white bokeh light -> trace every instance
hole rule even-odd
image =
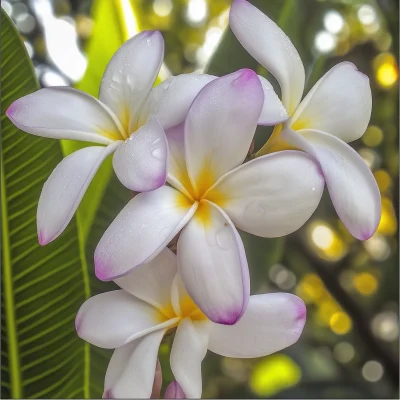
[[[200,25],[206,19],[208,12],[207,8],[207,4],[205,0],[189,0],[188,6],[187,8],[186,17],[189,23],[193,25]]]
[[[344,25],[344,20],[341,14],[334,10],[332,10],[327,12],[324,16],[323,21],[325,29],[329,32],[333,34],[337,34],[338,33],[343,29]]]
[[[315,42],[314,40],[315,47],[319,53],[328,53],[335,49],[336,43],[336,37],[329,32],[327,31],[320,31],[315,37]]]

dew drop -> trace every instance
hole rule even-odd
[[[230,249],[234,243],[234,239],[233,234],[230,229],[231,228],[225,227],[218,231],[216,235],[216,239],[218,246],[222,249]]]
[[[163,159],[163,153],[161,148],[157,148],[153,150],[152,149],[151,155],[155,158],[161,160]]]
[[[252,221],[256,221],[265,214],[265,210],[262,206],[258,201],[253,201],[248,204],[244,211],[244,213],[243,217]]]
[[[155,145],[160,142],[160,140],[162,139],[158,138],[152,142],[152,145]]]

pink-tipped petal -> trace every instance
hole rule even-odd
[[[243,69],[212,81],[204,87],[194,101],[189,111],[185,124],[185,151],[188,173],[198,192],[204,191],[204,187],[215,182],[218,178],[231,169],[241,164],[245,158],[253,138],[264,100],[264,95],[260,81],[256,73],[248,69]],[[207,176],[206,182],[201,178]]]
[[[96,276],[101,280],[113,280],[129,273],[135,267],[151,260],[161,252],[173,238],[187,223],[197,208],[196,204],[191,204],[186,197],[171,187],[164,186],[154,191],[140,194],[134,197],[117,216],[103,235],[95,250],[94,259]]]
[[[107,145],[121,138],[121,128],[119,122],[111,111],[95,98],[85,93],[75,89],[66,87],[53,87],[41,89],[13,102],[6,112],[7,116],[16,127],[28,133],[39,136],[58,139],[66,139],[90,142]]]
[[[168,152],[168,143],[163,129],[156,119],[152,117],[145,125],[140,128],[118,147],[113,158],[113,166],[117,176],[123,185],[129,189],[138,192],[146,192],[156,189],[165,184],[167,172]]]
[[[294,295],[283,293],[268,294],[251,296],[249,302],[247,309],[240,321],[236,324],[232,326],[227,326],[216,324],[212,324],[210,331],[210,336],[208,349],[216,353],[227,357],[244,358],[251,358],[265,356],[281,350],[295,343],[299,338],[303,330],[306,318],[306,314],[304,302],[299,298]]]
[[[381,215],[381,198],[378,186],[372,173],[360,155],[346,143],[336,137],[321,131],[309,130],[303,130],[299,133],[289,130],[283,130],[283,138],[309,153],[319,162],[334,206],[339,217],[352,235],[358,239],[365,240],[372,236],[378,227]]]
[[[164,395],[164,399],[186,399],[185,393],[183,391],[178,382],[174,380],[167,387]]]
[[[178,242],[178,268],[185,286],[190,296],[201,310],[214,322],[231,325],[237,322],[245,311],[249,297],[250,288],[248,266],[245,251],[240,237],[233,224],[223,211],[210,203],[203,203],[187,226],[183,229]]]

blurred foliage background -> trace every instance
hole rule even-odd
[[[364,137],[352,143],[373,171],[382,195],[382,214],[378,231],[371,239],[361,242],[352,238],[337,217],[329,198],[325,194],[317,211],[307,224],[294,234],[282,239],[264,239],[243,235],[252,275],[252,293],[287,291],[299,295],[308,305],[307,325],[299,342],[287,350],[261,359],[241,360],[219,357],[209,352],[203,364],[204,398],[398,398],[399,279],[398,264],[398,63],[398,2],[394,0],[252,0],[254,4],[276,21],[289,36],[299,51],[306,68],[307,90],[333,65],[344,60],[352,61],[369,76],[373,94],[373,114]],[[8,135],[28,136],[11,127],[3,114],[15,91],[21,92],[24,81],[12,76],[22,69],[17,63],[2,81],[2,119],[3,141],[2,173],[3,231],[2,320],[2,398],[101,398],[104,374],[111,352],[90,347],[74,335],[73,321],[80,304],[91,295],[113,288],[113,284],[98,282],[93,275],[92,252],[106,227],[132,195],[112,175],[111,163],[105,164],[89,189],[74,221],[62,237],[44,249],[37,245],[35,233],[35,210],[41,187],[57,161],[83,144],[64,141],[61,147],[50,140],[30,137],[29,154],[19,149],[17,136],[7,142]],[[106,64],[119,46],[140,29],[158,29],[163,33],[166,45],[165,61],[159,79],[182,73],[196,71],[222,75],[243,67],[252,68],[269,78],[279,93],[277,82],[243,50],[227,27],[230,0],[3,0],[1,6],[15,24],[23,40],[40,86],[74,86],[96,96]],[[47,165],[37,180],[28,175],[17,177],[15,162],[21,155],[26,162],[35,160]],[[160,353],[164,376],[164,388],[172,378],[168,360],[170,343],[167,339],[161,346]],[[256,149],[267,140],[272,128],[262,127],[256,133]],[[31,199],[23,208],[18,202],[20,196]],[[32,85],[22,95],[34,90],[37,84],[32,76]],[[2,51],[8,44],[3,39],[4,23],[2,29]],[[25,179],[29,184],[13,192]]]

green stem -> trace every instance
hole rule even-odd
[[[22,392],[20,368],[20,363],[19,350],[17,340],[15,309],[12,273],[12,266],[10,252],[8,218],[7,201],[5,187],[5,180],[3,162],[1,162],[1,199],[2,221],[2,226],[3,274],[4,303],[6,314],[6,323],[8,348],[11,386],[11,398],[22,398]]]

